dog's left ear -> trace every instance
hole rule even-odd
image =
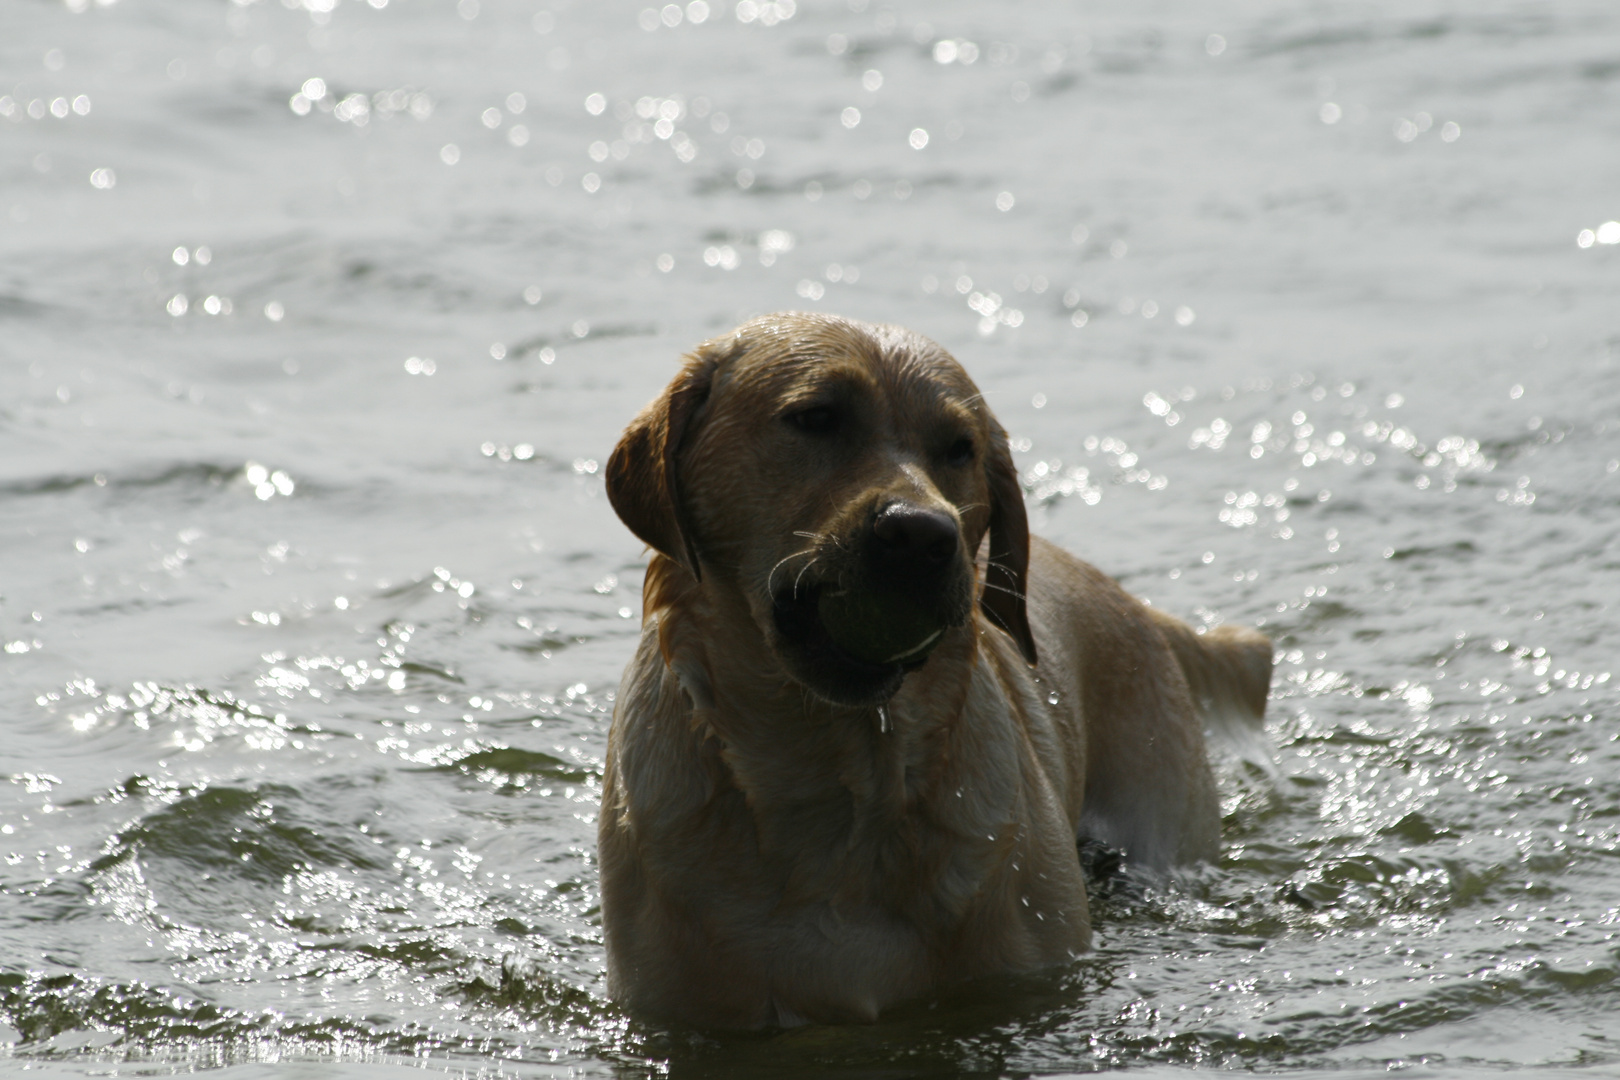
[[[681,497],[677,457],[695,414],[707,400],[720,357],[717,349],[701,348],[687,357],[684,367],[661,395],[647,406],[630,423],[607,462],[606,479],[607,495],[616,513],[637,537],[687,570],[696,580],[701,580],[700,560],[688,514]]]
[[[1029,556],[1029,531],[1023,495],[1005,431],[993,421],[992,435],[985,466],[990,500],[989,546],[984,588],[980,601],[981,611],[1011,636],[1026,661],[1033,666],[1037,661],[1036,647],[1027,619],[1026,596]]]

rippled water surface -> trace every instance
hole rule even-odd
[[[233,1075],[381,1075],[412,1064],[512,1073],[860,1076],[1070,1074],[1117,1067],[1176,1077],[1190,1067],[1356,1076],[1620,1066],[1620,707],[1615,670],[1620,565],[1620,8],[1606,3],[1025,3],[701,0],[681,6],[508,0],[0,0],[0,1071],[227,1067]],[[1167,890],[1127,882],[1098,897],[1098,949],[1070,970],[917,1004],[874,1026],[718,1038],[627,1018],[604,999],[593,830],[612,693],[637,633],[644,552],[606,505],[600,467],[626,419],[668,379],[679,352],[751,314],[794,306],[906,324],[940,340],[967,365],[1016,439],[1034,526],[1191,621],[1263,624],[1279,650],[1269,726],[1282,773],[1275,793],[1232,775],[1222,863]]]

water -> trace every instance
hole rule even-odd
[[[1191,1066],[1346,1077],[1620,1067],[1620,702],[1612,675],[1620,582],[1619,227],[1620,10],[1601,3],[732,4],[675,7],[494,1],[8,3],[0,15],[0,718],[0,1068],[66,1073],[223,1067],[232,1075],[381,1075],[419,1064],[483,1073],[867,1076],[1071,1074],[1116,1067],[1175,1077]],[[669,378],[679,352],[755,312],[806,307],[913,326],[957,353],[1015,436],[1035,526],[1189,620],[1262,623],[1280,653],[1269,726],[1282,774],[1274,797],[1229,773],[1224,859],[1176,888],[1098,895],[1098,949],[1070,970],[918,1004],[875,1026],[721,1038],[646,1025],[605,1002],[593,858],[596,804],[612,692],[637,632],[643,551],[608,509],[599,469],[625,420]]]

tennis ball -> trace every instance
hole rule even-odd
[[[839,649],[855,659],[872,664],[887,664],[920,659],[937,641],[944,628],[937,616],[912,604],[862,590],[823,591],[818,598],[818,613],[829,636]]]

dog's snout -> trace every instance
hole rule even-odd
[[[959,531],[955,520],[945,512],[899,501],[888,504],[877,516],[873,524],[876,552],[884,559],[936,569],[949,562],[958,550]]]

